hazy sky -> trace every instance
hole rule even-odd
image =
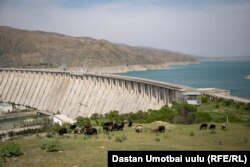
[[[129,0],[125,1],[119,0],[24,0],[0,0],[0,25],[10,26],[23,29],[49,31],[61,33],[73,36],[87,36],[99,39],[106,39],[112,42],[119,43],[123,43],[135,46],[147,46],[177,51],[200,56],[250,56],[250,0],[151,0]]]

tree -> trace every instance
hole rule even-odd
[[[105,116],[107,119],[116,121],[120,120],[120,116],[118,111],[114,110],[115,111],[110,111],[110,112],[105,114]]]
[[[100,115],[97,113],[93,113],[90,118],[94,120],[96,120],[100,118]]]

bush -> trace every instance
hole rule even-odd
[[[250,103],[246,103],[248,104],[245,104],[244,109],[246,110],[250,110]]]
[[[204,103],[207,103],[208,101],[208,97],[206,96],[202,96],[201,100],[203,104]]]
[[[49,138],[53,138],[53,136],[54,136],[52,132],[50,132],[46,134],[46,137]]]
[[[205,122],[209,122],[213,119],[212,118],[209,114],[210,113],[204,112],[196,112],[194,113],[195,117],[195,122],[198,123]]]
[[[155,141],[160,142],[160,138],[157,137],[156,139],[155,137]]]
[[[77,127],[81,127],[85,125],[86,124],[90,124],[91,122],[92,121],[88,118],[85,118],[81,116],[78,116],[77,119],[77,124],[76,122]]]
[[[122,142],[128,139],[127,138],[125,135],[121,135],[123,136],[116,136],[115,141],[116,142]]]
[[[215,107],[217,109],[220,107],[218,102]]]
[[[190,132],[190,136],[194,136],[194,132],[192,132],[194,131]]]
[[[235,102],[232,100],[225,100],[224,104],[227,106],[229,106]]]
[[[195,114],[194,114],[197,110],[198,109],[194,106],[186,103],[178,103],[173,106],[173,107],[178,113],[175,117],[175,123],[186,124],[190,124],[194,122],[195,118]]]
[[[61,144],[57,141],[46,141],[42,143],[41,143],[40,147],[41,149],[45,149],[47,153],[48,152],[54,152],[58,151],[62,149],[61,146]]]
[[[0,156],[3,158],[7,157],[18,156],[22,154],[22,152],[20,146],[20,145],[13,143],[9,143],[5,145],[0,149]]]
[[[120,116],[118,111],[110,111],[110,112],[105,114],[105,118],[107,118],[107,119],[116,121],[120,120]]]
[[[96,120],[100,118],[100,115],[98,113],[94,113],[91,115],[91,119]]]

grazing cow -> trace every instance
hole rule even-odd
[[[165,132],[165,126],[159,126],[158,131],[158,132],[163,133]]]
[[[78,127],[74,129],[74,134],[80,134],[81,133],[81,129]]]
[[[111,131],[119,131],[119,130],[123,131],[124,123],[123,122],[121,123],[114,123],[111,129]]]
[[[154,133],[156,133],[158,131],[158,127],[153,127],[152,129],[151,127],[151,132]]]
[[[85,128],[84,130],[84,134],[87,135],[97,135],[97,129],[95,128],[90,127],[92,128]]]
[[[133,122],[131,120],[128,124],[128,127],[132,127]]]
[[[110,131],[111,131],[112,127],[113,126],[105,126],[104,125],[103,130],[107,132]]]
[[[71,124],[73,125],[70,125],[70,129],[72,130],[76,129],[76,125],[75,124]]]
[[[151,128],[151,132],[154,133],[159,132],[160,133],[164,133],[165,131],[165,126],[159,126],[157,127]]]
[[[143,126],[141,125],[137,125],[135,128],[135,132],[140,133],[142,133],[143,129]]]
[[[105,122],[103,125],[103,130],[107,132],[110,131],[111,131],[113,124],[113,122]]]
[[[211,124],[209,127],[210,130],[215,130],[216,126],[215,124]]]
[[[207,129],[208,124],[204,123],[203,122],[200,126],[200,130],[205,129]]]
[[[221,128],[222,130],[226,130],[227,126],[227,124],[222,124]]]
[[[92,125],[91,124],[87,124],[85,125],[81,128],[80,133],[84,133],[84,130],[92,127]]]
[[[112,126],[113,124],[112,120],[111,122],[106,122],[103,124],[103,128],[105,126]]]
[[[59,133],[58,131],[59,135],[61,135],[68,133],[67,132],[67,128],[63,128],[59,129]]]

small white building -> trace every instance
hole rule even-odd
[[[183,93],[183,97],[184,101],[188,103],[189,104],[196,105],[200,105],[201,103],[201,93],[199,92],[185,92],[187,93]]]
[[[0,103],[0,113],[4,113],[3,114],[12,112],[13,110],[12,104],[6,103]]]
[[[72,124],[76,123],[76,120],[74,120],[65,115],[61,114],[56,114],[58,115],[54,115],[53,118],[53,123],[58,123],[59,125],[63,125],[63,123],[68,123]]]

